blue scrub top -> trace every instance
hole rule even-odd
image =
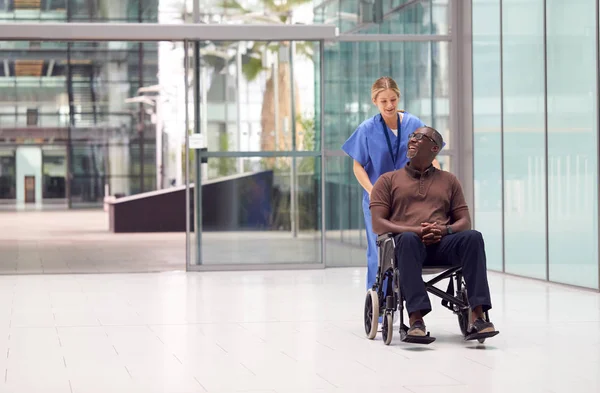
[[[395,164],[390,153],[384,130],[381,114],[378,114],[362,122],[343,145],[342,150],[352,158],[360,163],[367,173],[373,185],[382,174],[395,170],[403,168],[409,160],[406,156],[407,150],[408,136],[419,128],[425,125],[419,118],[407,112],[404,112],[398,137],[386,126],[385,131],[388,134],[394,154],[397,138],[400,138],[398,153]],[[363,198],[368,198],[368,194],[365,190]]]

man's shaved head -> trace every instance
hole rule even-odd
[[[419,129],[421,129],[427,131],[438,146],[441,149],[444,143],[444,141],[442,135],[435,129],[431,127],[427,126],[424,126]]]

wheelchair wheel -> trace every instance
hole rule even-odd
[[[374,339],[377,334],[379,319],[379,300],[377,292],[369,289],[366,296],[365,300],[364,309],[364,322],[365,332],[369,340],[370,339]]]
[[[391,343],[393,336],[393,317],[392,313],[386,313],[386,314],[383,320],[382,333],[382,335],[383,341],[385,345],[389,345]]]

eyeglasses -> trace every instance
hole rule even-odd
[[[422,133],[411,133],[408,138],[409,140],[414,138],[414,139],[418,141],[424,138],[424,137],[431,141],[432,142],[437,146],[438,145],[436,141],[427,135],[426,135]]]

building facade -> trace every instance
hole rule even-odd
[[[59,204],[74,207],[101,206],[106,192],[115,195],[128,195],[156,189],[156,135],[152,114],[146,105],[129,103],[126,99],[136,96],[139,88],[157,84],[158,56],[158,43],[97,42],[21,42],[0,42],[0,58],[4,61],[0,70],[0,163],[0,198],[4,206]],[[47,22],[60,23],[83,22],[156,22],[158,18],[158,2],[153,0],[135,1],[51,1],[3,0],[0,4],[0,22]]]

